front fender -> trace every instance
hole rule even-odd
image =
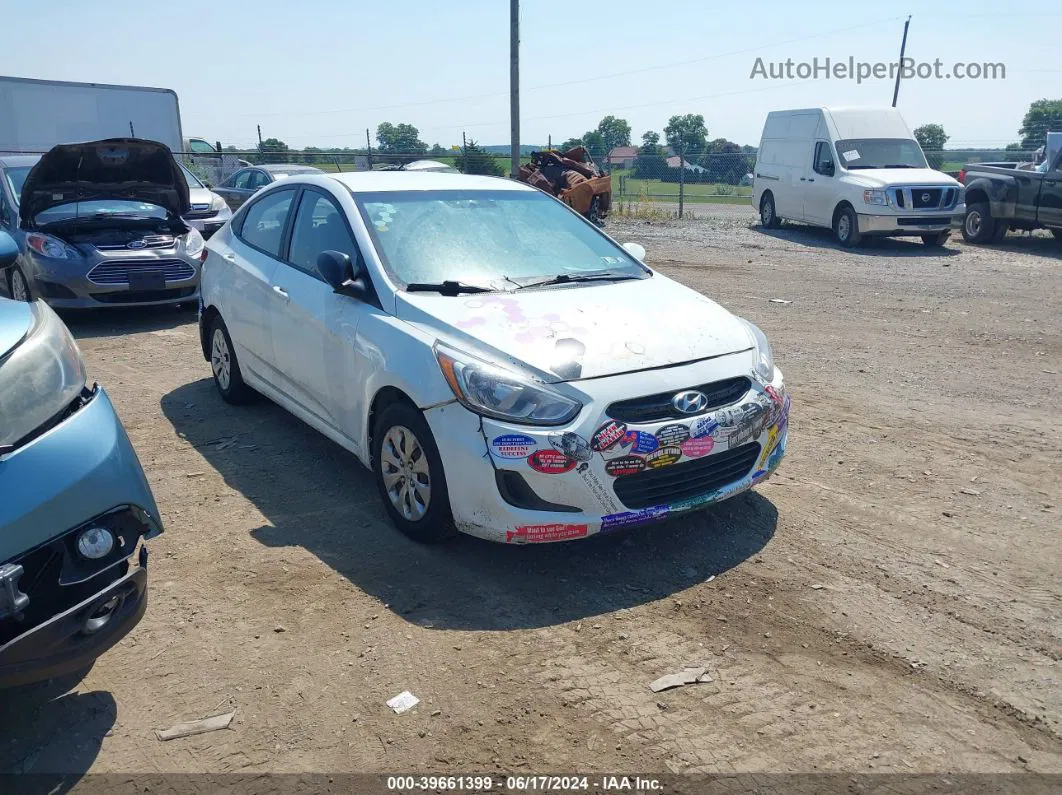
[[[974,178],[965,185],[967,206],[971,203],[970,196],[980,193],[984,194],[987,198],[992,217],[998,219],[1005,219],[1014,218],[1017,205],[1017,183],[1013,178],[1002,176],[996,176],[990,177],[985,176]]]

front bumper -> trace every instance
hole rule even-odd
[[[139,252],[126,257],[131,261],[143,260],[156,257],[164,261],[180,261],[191,268],[192,275],[185,278],[163,280],[162,287],[155,286],[145,289],[126,282],[101,284],[89,278],[88,273],[105,262],[109,267],[121,268],[123,258],[92,259],[72,264],[66,261],[53,260],[37,256],[29,257],[27,277],[31,280],[33,291],[55,309],[90,309],[173,305],[198,301],[201,265],[198,259],[193,259],[171,252]]]
[[[873,214],[857,213],[859,232],[866,235],[898,236],[930,234],[961,228],[965,215],[965,204],[960,204],[954,207],[937,212],[927,211],[877,215]]]
[[[769,389],[750,378],[750,389],[737,400],[686,420],[673,419],[614,427],[604,409],[611,403],[631,397],[631,383],[637,384],[637,395],[680,390],[749,373],[749,367],[734,371],[734,358],[747,363],[747,353],[680,367],[601,380],[593,386],[602,393],[568,426],[547,429],[519,426],[480,417],[454,402],[425,411],[442,458],[455,525],[463,532],[492,541],[522,543],[562,541],[656,521],[694,511],[739,494],[767,478],[780,465],[787,441],[789,402],[780,371]],[[687,489],[677,498],[675,483],[694,470],[702,473],[718,461],[724,481],[694,494]],[[633,498],[630,477],[639,478],[650,472],[674,474],[670,485],[650,485]],[[511,481],[519,487],[502,496]],[[517,490],[530,498],[513,499]]]
[[[205,239],[209,239],[212,235],[222,228],[232,214],[230,210],[223,216],[222,212],[206,218],[202,218],[196,217],[194,218],[184,217],[185,222],[199,231]]]

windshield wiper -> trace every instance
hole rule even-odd
[[[437,292],[443,295],[454,296],[464,293],[476,293],[495,292],[491,288],[449,280],[433,283],[409,283],[405,288],[407,292]]]
[[[522,283],[517,289],[563,284],[593,281],[616,281],[638,279],[644,278],[638,275],[613,271],[597,271],[578,274],[565,273],[539,280]]]
[[[907,164],[890,164],[883,167],[884,168],[917,168],[919,167]]]

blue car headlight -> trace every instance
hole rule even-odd
[[[78,252],[59,239],[42,233],[34,232],[26,234],[26,242],[29,249],[35,253],[46,258],[63,260],[80,258]]]
[[[26,338],[0,364],[0,448],[15,444],[49,421],[61,414],[79,395],[86,385],[86,372],[77,344],[57,315],[41,300],[32,305],[34,325]]]

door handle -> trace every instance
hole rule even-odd
[[[815,181],[814,178],[808,178],[807,182],[813,182]]]
[[[289,297],[287,291],[283,287],[276,285],[275,284],[272,288],[275,293],[284,299],[288,301]]]
[[[221,256],[225,259],[229,261],[235,262],[237,258],[235,254],[231,252],[227,252]]]
[[[801,176],[800,181],[806,181],[806,178],[802,177]]]

